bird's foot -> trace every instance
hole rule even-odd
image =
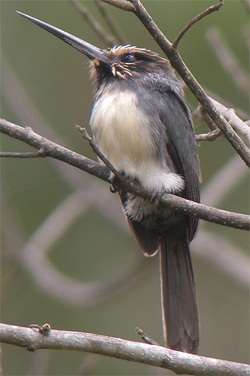
[[[151,202],[155,202],[153,203],[157,206],[159,206],[160,201],[163,196],[166,192],[164,189],[159,190],[161,191],[157,191],[153,192],[152,196],[151,197]]]
[[[110,179],[111,181],[110,187],[110,191],[113,193],[115,193],[122,189],[123,185],[130,181],[130,178],[125,176],[125,175],[122,171],[121,176],[122,174],[122,180],[121,178],[116,176],[117,175],[112,175]]]

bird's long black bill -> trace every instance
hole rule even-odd
[[[70,34],[62,30],[44,22],[28,15],[21,12],[17,11],[17,13],[49,32],[70,45],[76,49],[80,52],[87,56],[90,60],[94,60],[96,58],[100,61],[107,63],[107,58],[103,51],[87,42],[82,40],[81,39]]]

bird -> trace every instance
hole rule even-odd
[[[115,46],[105,49],[101,49],[64,31],[24,13],[17,13],[56,36],[89,58],[92,78],[95,86],[94,102],[90,118],[90,125],[94,142],[100,151],[115,169],[128,179],[138,182],[143,188],[152,192],[152,200],[145,199],[128,192],[120,187],[114,174],[110,175],[112,185],[118,192],[130,228],[138,244],[145,256],[151,257],[159,253],[163,329],[166,346],[171,349],[196,354],[199,348],[200,338],[200,323],[195,284],[189,245],[197,231],[198,219],[159,205],[159,200],[165,192],[196,202],[200,202],[199,185],[201,177],[200,167],[191,115],[185,100],[182,83],[176,76],[168,60],[150,50],[129,45]]]

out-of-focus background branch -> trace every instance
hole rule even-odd
[[[158,342],[163,343],[162,336],[157,257],[150,259],[144,258],[127,229],[127,225],[116,196],[109,193],[107,185],[73,168],[53,160],[13,160],[2,160],[3,199],[2,212],[2,239],[3,299],[2,320],[13,324],[28,325],[33,322],[50,322],[54,327],[72,330],[88,331],[138,340],[132,328],[139,325]],[[2,63],[2,116],[18,124],[31,126],[42,135],[94,159],[93,153],[75,129],[74,123],[87,126],[92,104],[92,89],[88,75],[88,61],[82,56],[32,25],[26,23],[14,13],[16,9],[32,15],[72,33],[100,47],[105,47],[107,43],[97,37],[91,26],[82,22],[81,16],[70,2],[12,2],[1,3],[2,52],[6,59]],[[249,313],[248,296],[249,278],[247,250],[249,245],[247,233],[202,223],[199,233],[192,246],[202,328],[201,354],[248,363]],[[234,107],[242,120],[247,121],[248,100],[239,80],[218,61],[215,47],[222,43],[235,61],[241,62],[237,66],[244,74],[248,67],[248,54],[245,48],[247,35],[246,30],[248,16],[243,2],[227,2],[219,12],[193,26],[185,36],[180,46],[182,56],[193,73],[210,92],[209,94],[228,108]],[[219,137],[215,142],[200,142],[199,149],[203,176],[202,203],[230,210],[248,213],[248,180],[246,167],[224,138]],[[13,347],[3,347],[4,374],[33,374],[34,368],[38,374],[73,374],[92,367],[94,374],[152,374],[153,370],[144,365],[138,365],[101,358],[90,359],[82,354],[50,354],[49,363],[47,353],[31,355]],[[170,40],[174,40],[182,28],[205,7],[203,2],[184,1],[174,2],[146,1],[147,9]],[[104,10],[110,13],[130,43],[160,52],[159,49],[132,14],[106,6]],[[82,4],[105,31],[106,23],[93,2],[82,1]],[[2,136],[2,149],[6,151],[31,151],[28,147]],[[209,132],[199,116],[195,115],[196,134]],[[212,49],[206,39],[211,33],[215,26],[224,39],[213,38]],[[190,106],[193,110],[198,105],[186,90]],[[109,28],[106,36],[112,36]]]

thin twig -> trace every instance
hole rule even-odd
[[[45,157],[47,156],[44,150],[42,149],[41,149],[36,152],[23,152],[25,153],[19,152],[0,152],[0,157],[17,158],[38,158]]]
[[[101,179],[109,183],[110,172],[107,168],[81,155],[52,142],[38,135],[29,128],[24,128],[1,119],[0,122],[0,132],[24,142],[38,149],[43,148],[48,155],[49,156],[67,163]],[[246,215],[213,208],[170,194],[164,194],[159,203],[164,207],[169,207],[174,210],[177,210],[185,214],[197,217],[207,221],[235,228],[246,230],[250,230],[250,217]],[[152,192],[143,189],[140,184],[135,181],[125,181],[122,184],[123,189],[128,192],[132,193],[146,199],[152,200]]]
[[[218,129],[214,129],[216,130],[210,131],[211,132],[205,134],[201,134],[195,135],[195,138],[197,142],[202,141],[213,141],[217,139],[222,134],[220,130]]]
[[[93,140],[88,134],[85,128],[78,125],[76,125],[76,127],[79,131],[81,134],[83,138],[87,140],[92,149],[98,157],[108,168],[122,183],[124,179],[124,176],[118,171],[114,168],[114,167],[107,159],[104,155],[98,148],[93,141]]]
[[[71,0],[71,1],[76,8],[84,19],[85,19],[95,32],[100,39],[104,42],[106,46],[114,45],[115,43],[115,38],[108,35],[102,27],[95,19],[92,15],[87,8],[82,5],[79,0]]]
[[[143,330],[138,327],[135,328],[137,334],[139,335],[144,342],[148,344],[155,345],[159,346],[159,344],[146,334]]]
[[[218,4],[213,5],[208,8],[192,19],[184,28],[178,35],[172,45],[173,48],[176,49],[181,39],[188,30],[197,22],[209,14],[219,10],[222,5],[224,4],[224,0],[220,0]]]
[[[150,344],[135,342],[118,338],[81,332],[74,332],[52,329],[47,336],[40,334],[39,331],[24,327],[4,324],[0,324],[0,334],[1,342],[23,347],[30,351],[34,351],[40,349],[56,349],[88,352],[145,364],[171,370],[178,374],[222,376],[241,376],[250,374],[250,365],[239,363],[185,353]]]
[[[38,329],[39,332],[44,335],[48,335],[51,329],[51,325],[47,323],[46,323],[42,325],[34,324],[30,324],[29,327],[33,329]]]
[[[118,43],[124,45],[128,44],[128,42],[126,38],[122,32],[120,28],[117,24],[113,18],[107,10],[105,4],[104,4],[99,0],[94,0],[96,4],[96,5],[107,24],[114,36]]]

